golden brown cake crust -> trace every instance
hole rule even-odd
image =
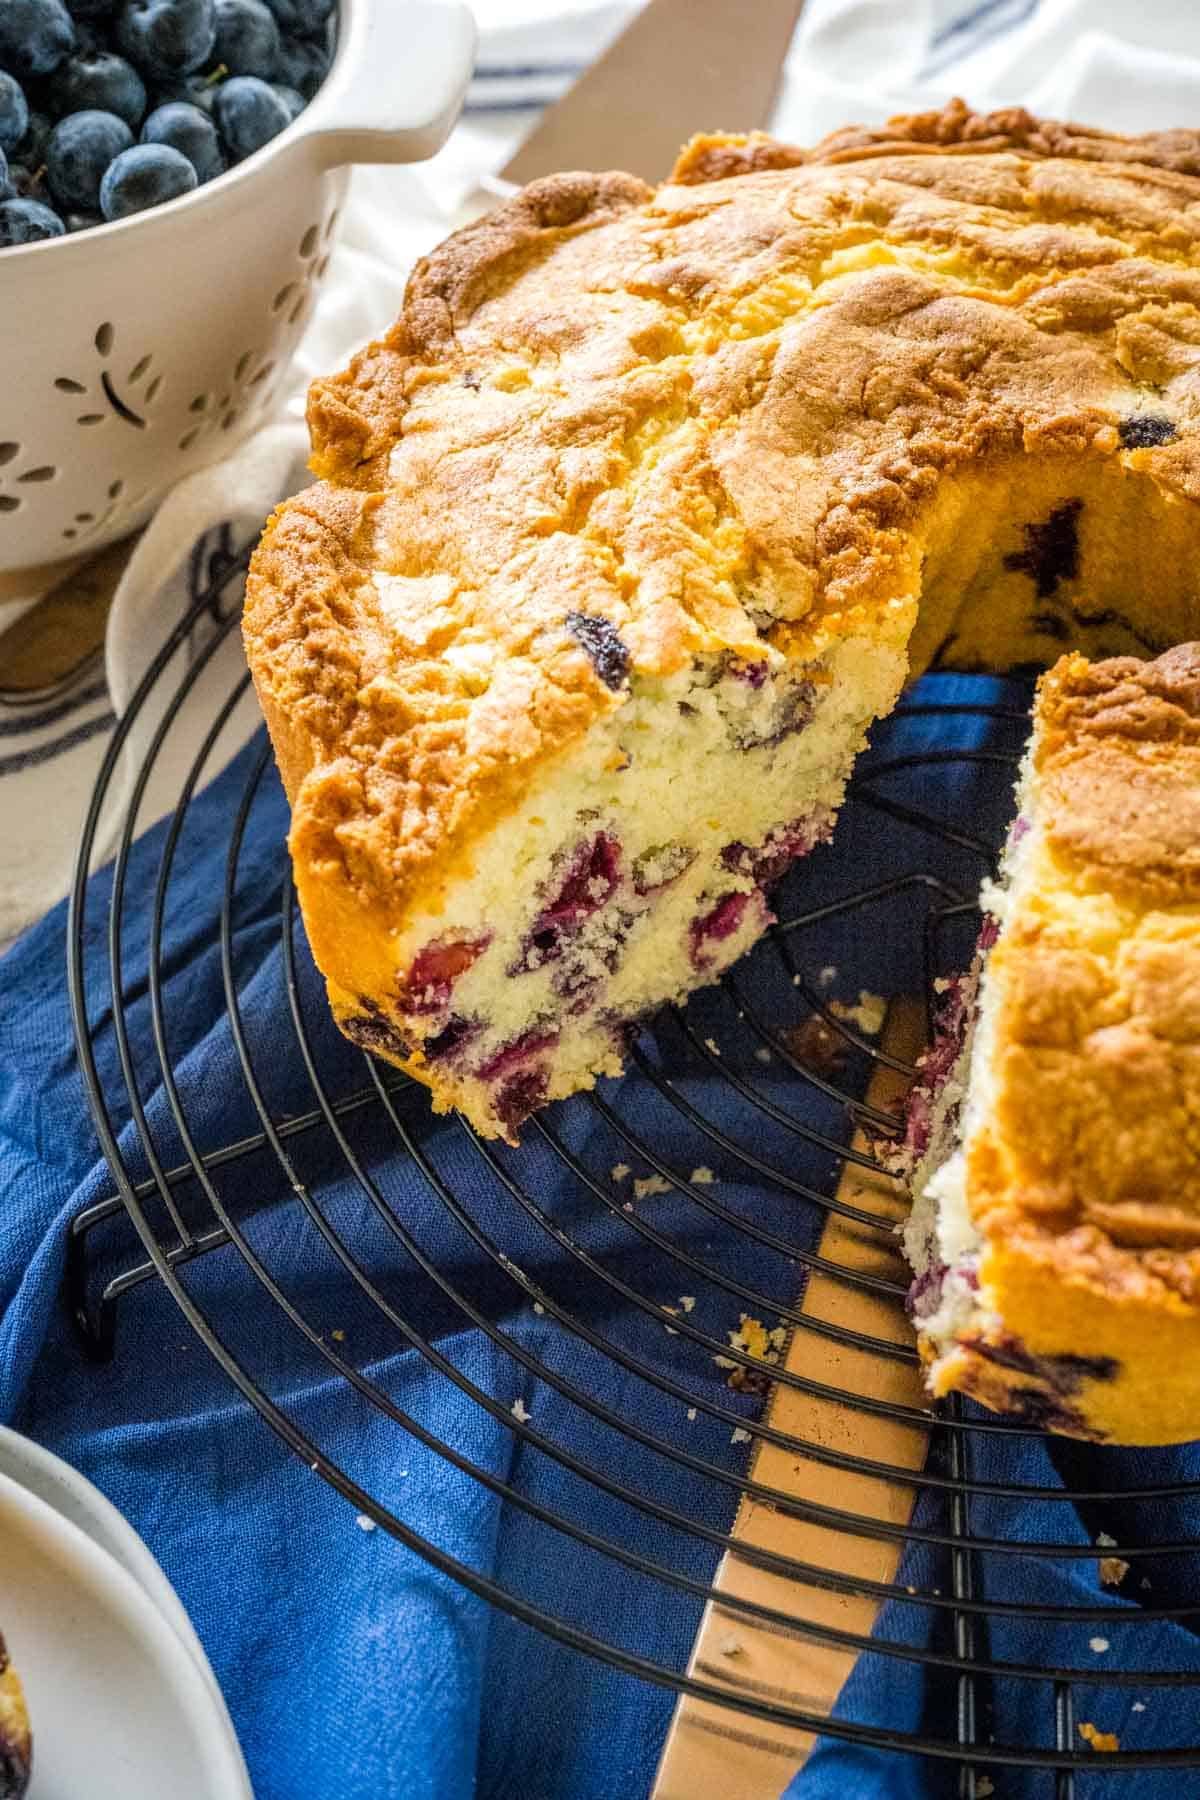
[[[699,139],[683,153],[676,178],[655,193],[630,176],[565,174],[542,181],[432,254],[413,273],[401,321],[342,375],[314,385],[309,412],[319,484],[278,511],[253,564],[246,615],[247,648],[295,811],[295,847],[315,871],[310,891],[336,877],[363,918],[395,926],[418,887],[428,900],[540,768],[618,703],[563,626],[571,610],[604,615],[622,632],[638,675],[676,670],[696,651],[770,643],[799,657],[856,628],[903,640],[911,626],[924,519],[945,473],[1029,450],[1144,467],[1167,496],[1200,494],[1194,417],[1200,345],[1200,135],[1173,131],[1131,140],[1007,112],[979,117],[957,102],[941,112],[835,135],[808,152],[753,139]],[[1171,393],[1172,441],[1123,446],[1118,425],[1150,380]],[[885,250],[868,272],[866,245]]]
[[[1186,643],[1149,662],[1126,658],[1091,664],[1080,656],[1064,660],[1043,684],[1041,703],[1042,731],[1037,763],[1043,778],[1043,815],[1054,851],[1083,884],[1119,894],[1135,905],[1169,904],[1200,900],[1200,646]],[[1188,1021],[1193,1033],[1200,1017]]]

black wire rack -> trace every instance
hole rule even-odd
[[[1148,1463],[1136,1488],[1104,1448],[1045,1440],[1055,1480],[1023,1474],[1012,1455],[1038,1435],[966,1404],[902,1405],[827,1379],[830,1346],[854,1349],[886,1368],[915,1363],[911,1339],[839,1325],[804,1309],[805,1278],[817,1273],[902,1315],[905,1276],[893,1254],[895,1213],[846,1193],[845,1169],[887,1181],[870,1144],[896,1131],[895,1113],[872,1103],[872,1072],[912,1070],[833,993],[931,994],[938,972],[965,960],[977,921],[975,894],[1003,833],[1027,716],[1018,706],[906,704],[892,729],[930,733],[895,750],[886,731],[854,783],[817,892],[803,866],[782,885],[776,924],[746,963],[635,1041],[627,1075],[529,1122],[519,1151],[483,1143],[460,1120],[434,1120],[424,1090],[331,1035],[281,851],[247,866],[261,810],[278,791],[265,736],[244,751],[225,830],[224,878],[188,941],[207,936],[238,1092],[201,1094],[174,1042],[172,903],[192,816],[248,677],[231,682],[178,789],[150,874],[133,864],[144,799],[183,709],[238,623],[245,553],[226,540],[194,569],[193,602],[154,657],[111,743],[86,820],[71,904],[68,971],[80,1066],[114,1187],[70,1224],[67,1297],[91,1354],[113,1355],[122,1301],[145,1283],[162,1283],[229,1379],[289,1448],[367,1519],[495,1608],[628,1675],[725,1708],[755,1726],[812,1730],[956,1764],[960,1794],[973,1797],[1004,1766],[1046,1771],[1047,1793],[1071,1800],[1082,1768],[1097,1780],[1137,1767],[1200,1768],[1195,1705],[1179,1706],[1175,1747],[1097,1755],[1078,1735],[1100,1688],[1179,1702],[1194,1676],[1126,1651],[1136,1634],[1196,1621],[1172,1580],[1172,1560],[1197,1548],[1185,1522],[1198,1490]],[[610,1630],[572,1611],[571,1558],[644,1606],[719,1603],[723,1617],[843,1651],[872,1650],[901,1669],[923,1668],[945,1698],[945,1729],[910,1728],[813,1712],[800,1692],[762,1691],[728,1671],[655,1659],[629,1643],[616,1605]],[[284,1339],[363,1411],[523,1518],[531,1544],[554,1544],[558,1580],[477,1566],[407,1522],[402,1499],[371,1491],[298,1424],[267,1342]],[[734,1509],[750,1500],[839,1535],[890,1542],[897,1568],[884,1582],[756,1547],[735,1533]],[[376,1371],[389,1348],[419,1359],[454,1419],[485,1423],[554,1475],[535,1487],[403,1403]],[[375,1326],[368,1353],[359,1355],[312,1297],[277,1271],[261,1221],[280,1218],[311,1241]],[[1026,1605],[1004,1599],[992,1576],[1014,1554],[1074,1574],[1108,1556],[1121,1569],[1121,1609],[1100,1590]],[[768,1382],[836,1406],[847,1422],[837,1439],[790,1437],[761,1405]],[[892,1517],[805,1497],[804,1469],[872,1476],[904,1500]],[[151,717],[148,748],[122,804],[112,881],[87,882],[130,732]],[[281,1011],[265,1043],[246,995],[240,933],[277,947]],[[881,1635],[815,1621],[804,1598],[818,1592],[901,1605],[900,1625]],[[1062,1622],[1113,1636],[1105,1668],[1047,1665],[1038,1630]],[[856,1444],[857,1428],[880,1416],[929,1434],[925,1460],[904,1467]],[[834,1218],[878,1239],[886,1274],[831,1260],[821,1234]],[[714,1585],[723,1555],[782,1578],[786,1604],[740,1598]],[[551,1395],[581,1426],[568,1445],[494,1378],[497,1367]],[[756,1355],[728,1329],[742,1314],[773,1322],[804,1355]],[[996,1741],[991,1724],[997,1682],[1028,1690],[1022,1741]],[[789,1491],[763,1481],[736,1443],[787,1449],[802,1477]],[[128,943],[130,880],[154,883],[149,939]],[[854,885],[855,832],[880,860],[895,872],[868,888]],[[1014,1521],[1036,1500],[1064,1529],[1028,1542]],[[245,1285],[235,1319],[225,1307],[232,1267]],[[1119,1507],[1121,1543],[1093,1538]],[[815,1019],[825,1037],[823,1059],[804,1052]],[[460,1349],[482,1341],[491,1375]],[[950,775],[972,782],[969,811]],[[97,1051],[102,1024],[116,1052]],[[538,1332],[514,1328],[517,1307]]]

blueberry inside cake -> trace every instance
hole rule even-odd
[[[32,1744],[29,1720],[20,1681],[10,1661],[4,1639],[0,1635],[0,1800],[20,1800],[26,1793],[30,1777],[32,1758]]]
[[[363,1047],[404,1066],[484,1133],[512,1138],[533,1109],[618,1070],[630,1024],[721,974],[766,928],[778,876],[827,836],[866,731],[923,667],[1047,666],[1070,644],[1096,657],[1146,655],[1200,635],[1197,396],[1200,367],[1200,135],[1175,131],[1133,140],[1007,112],[981,117],[957,102],[938,113],[840,133],[809,151],[758,138],[697,138],[660,189],[621,174],[554,176],[451,239],[414,271],[399,322],[309,397],[315,484],[276,512],[253,562],[245,618],[246,648],[292,806],[290,847],[307,933],[341,1029]]]
[[[1194,1437],[1200,1417],[1200,645],[1187,643],[1147,663],[1127,656],[1095,663],[1072,653],[1042,680],[1000,881],[984,888],[985,921],[974,966],[946,991],[940,1031],[909,1100],[905,1154],[915,1200],[904,1246],[916,1273],[909,1301],[934,1394],[961,1390],[1015,1417],[1073,1435],[1153,1443]]]

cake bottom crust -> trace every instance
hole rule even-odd
[[[1200,1427],[1200,1307],[1152,1282],[1141,1290],[1120,1292],[1096,1281],[1085,1265],[1090,1251],[1100,1248],[1086,1231],[1066,1239],[1022,1233],[1009,1238],[999,1231],[980,1265],[980,1279],[998,1323],[962,1333],[954,1347],[940,1352],[923,1336],[920,1347],[935,1397],[960,1391],[1023,1423],[1070,1436],[1125,1445],[1162,1445],[1194,1440]]]

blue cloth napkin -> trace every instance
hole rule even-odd
[[[1200,1645],[1187,1623],[1145,1617],[1154,1608],[1184,1608],[1200,1594],[1200,1554],[1148,1555],[1133,1561],[1117,1587],[1101,1585],[1093,1556],[1074,1561],[1020,1553],[1022,1542],[1093,1548],[1102,1533],[1122,1544],[1196,1543],[1198,1518],[1195,1498],[1090,1502],[1009,1500],[976,1496],[971,1503],[971,1533],[1015,1543],[1016,1554],[978,1557],[981,1598],[999,1606],[1036,1604],[1049,1608],[1105,1608],[1104,1617],[1085,1621],[1017,1620],[994,1615],[976,1629],[976,1654],[981,1660],[1084,1671],[1072,1685],[1076,1752],[1088,1749],[1079,1724],[1116,1737],[1121,1753],[1194,1746],[1200,1738],[1200,1710],[1195,1691],[1145,1683],[1119,1687],[1105,1683],[1105,1669],[1144,1674],[1200,1671]],[[1200,1479],[1197,1446],[1125,1452],[1053,1439],[974,1437],[968,1453],[972,1479],[1042,1487],[1053,1491],[1142,1488]],[[848,1743],[827,1736],[787,1791],[787,1800],[844,1800],[847,1794],[951,1800],[960,1793],[957,1765]],[[916,1663],[870,1652],[860,1658],[838,1701],[837,1718],[956,1742],[957,1677],[929,1678]],[[1054,1694],[1048,1680],[976,1677],[975,1698],[983,1741],[1054,1746]],[[1195,1791],[1196,1771],[1106,1769],[1108,1752],[1098,1751],[1096,1773],[1082,1768],[1074,1777],[1077,1800],[1160,1800]],[[951,1614],[897,1600],[882,1609],[876,1636],[888,1642],[954,1655]],[[918,1544],[902,1560],[897,1585],[951,1594],[949,1553]],[[1000,1796],[1032,1800],[1055,1793],[1052,1774],[981,1765]],[[930,1496],[919,1502],[914,1522],[936,1531],[947,1531],[947,1509]]]
[[[550,1117],[496,1164],[519,1184],[524,1206],[456,1120],[435,1120],[417,1089],[395,1100],[411,1152],[378,1106],[348,1116],[345,1128],[376,1205],[324,1130],[288,1139],[295,1179],[395,1317],[390,1321],[332,1252],[273,1156],[254,1153],[214,1172],[214,1184],[279,1297],[271,1298],[237,1249],[218,1249],[184,1271],[186,1290],[227,1347],[306,1441],[441,1557],[620,1654],[669,1671],[684,1668],[748,1453],[733,1434],[761,1402],[730,1390],[713,1354],[748,1309],[770,1324],[797,1298],[804,1270],[773,1246],[814,1247],[823,1219],[779,1182],[759,1183],[653,1083],[669,1071],[682,1101],[788,1179],[829,1189],[836,1161],[795,1134],[801,1116],[837,1137],[844,1121],[763,1048],[726,993],[693,1004],[694,1043],[669,1020],[644,1039],[644,1067]],[[579,1654],[498,1610],[381,1529],[364,1530],[355,1509],[271,1432],[218,1367],[157,1279],[122,1301],[114,1360],[89,1365],[60,1303],[65,1226],[75,1210],[112,1190],[81,1093],[64,988],[65,920],[61,908],[29,933],[0,967],[0,1416],[81,1467],[117,1503],[159,1557],[193,1618],[232,1709],[259,1799],[458,1800],[467,1795],[575,1800],[648,1793],[672,1705],[671,1692]],[[218,921],[231,823],[262,746],[253,742],[192,806],[176,855],[161,956],[169,1049],[190,1130],[208,1150],[253,1131],[258,1123],[237,1059],[223,997]],[[237,874],[233,965],[249,1054],[274,1118],[298,1117],[314,1104],[288,1010],[279,901],[287,807],[270,767],[257,787]],[[951,853],[862,805],[846,812],[836,838],[790,877],[786,914],[911,867],[950,867]],[[134,846],[122,938],[131,1057],[158,1153],[167,1167],[183,1158],[155,1060],[146,963],[163,827]],[[800,964],[852,966],[854,985],[899,992],[918,980],[921,935],[881,913],[796,938]],[[135,1179],[147,1171],[120,1076],[104,939],[111,870],[91,882],[86,953],[88,1002],[101,1078]],[[948,1732],[948,1684],[923,1681],[914,1665],[865,1657],[842,1698],[845,1716]],[[813,1758],[796,1793],[936,1792],[935,1765],[880,1763],[830,1742]],[[892,779],[892,790],[997,831],[1007,808],[1002,784],[972,764]],[[364,1087],[365,1063],[334,1031],[296,925],[299,1001],[324,1085],[335,1098]],[[766,945],[737,974],[741,995],[777,1029],[804,1017],[805,1003]],[[1157,1692],[1133,1727],[1119,1698],[1097,1692],[1091,1718],[1140,1742],[1173,1728],[1186,1741],[1191,1699]],[[1107,1479],[1142,1477],[1153,1461],[1033,1443],[1003,1446],[1032,1478],[1057,1479],[1066,1459],[1102,1456]],[[1088,1661],[1076,1639],[1050,1628],[994,1634],[994,1655]],[[1006,1598],[1066,1592],[1072,1570],[1010,1557],[996,1576]],[[1129,1655],[1200,1669],[1188,1633],[1128,1631]],[[884,728],[875,758],[939,743],[942,720],[918,716]],[[1003,1531],[1034,1538],[1060,1530],[1068,1505],[1005,1514]],[[659,1171],[620,1135],[617,1119],[676,1176],[711,1169],[713,1183],[632,1188]],[[1026,1685],[996,1689],[995,1735],[1021,1738]],[[1138,1508],[1138,1527],[1151,1539],[1195,1529],[1188,1509]],[[1076,1521],[1079,1533],[1124,1535],[1131,1521],[1119,1506]],[[900,1607],[884,1613],[881,1632],[909,1640],[930,1625]],[[130,1258],[124,1220],[106,1229],[100,1253],[113,1268]],[[981,687],[938,676],[921,693],[940,702]],[[1167,1558],[1146,1573],[1176,1594],[1183,1573]],[[1144,1595],[1112,1596],[1114,1658],[1123,1617]],[[194,1186],[180,1196],[195,1221],[213,1223]],[[775,1109],[748,1108],[730,1074]],[[622,1564],[613,1550],[665,1570],[665,1578]],[[1006,1773],[1005,1795],[1045,1792]],[[757,1236],[732,1229],[714,1205],[752,1224]],[[1011,698],[1022,688],[993,682],[983,697]],[[524,1504],[502,1503],[491,1483],[507,1484]]]

